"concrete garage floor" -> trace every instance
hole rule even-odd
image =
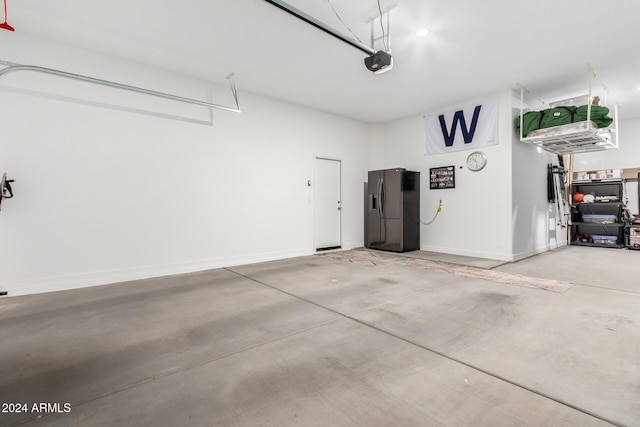
[[[151,425],[156,426],[287,426],[561,426],[640,425],[640,252],[570,246],[513,263],[478,268],[482,260],[455,258],[430,260],[429,252],[397,255],[362,250],[312,256],[155,279],[37,295],[0,299],[0,425],[57,426]],[[533,282],[557,279],[548,287],[527,286],[525,276],[539,277]]]

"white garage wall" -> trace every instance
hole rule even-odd
[[[557,226],[555,207],[548,205],[546,190],[547,163],[558,164],[557,156],[544,152],[538,153],[535,147],[520,142],[513,125],[515,119],[520,113],[519,107],[520,101],[510,91],[500,94],[500,110],[499,145],[482,149],[488,156],[487,167],[478,173],[470,172],[464,164],[470,151],[431,156],[425,156],[423,116],[410,117],[388,124],[385,131],[384,167],[403,167],[421,172],[421,186],[422,190],[421,213],[424,222],[432,218],[441,199],[444,208],[433,224],[421,227],[421,244],[423,250],[512,261],[520,259],[566,244],[566,230]],[[429,190],[429,168],[456,165],[456,189]],[[429,114],[439,113],[483,100],[472,100],[442,108]]]
[[[513,259],[517,260],[561,246],[567,245],[567,227],[563,227],[559,224],[556,204],[549,204],[547,192],[547,167],[549,163],[556,165],[559,163],[557,155],[541,150],[529,144],[520,142],[519,130],[514,125],[512,136],[512,190],[513,208],[512,212],[513,232]],[[512,98],[512,123],[520,116],[520,98]]]
[[[368,170],[379,165],[382,147],[379,129],[360,122],[243,92],[238,78],[243,113],[215,112],[214,127],[55,99],[41,95],[46,92],[99,102],[109,102],[204,120],[209,119],[207,110],[46,76],[25,73],[0,78],[0,116],[2,135],[0,142],[0,169],[16,180],[14,187],[15,197],[3,203],[0,215],[0,286],[14,295],[101,284],[302,255],[313,253],[313,188],[306,185],[312,179],[315,154],[342,159],[343,247],[363,245],[362,183]],[[51,67],[203,100],[209,86],[202,82],[44,41],[18,36],[0,40],[4,60]],[[227,88],[214,86],[213,103],[233,104]],[[14,92],[15,86],[35,93]]]
[[[444,208],[432,225],[421,227],[421,246],[423,250],[512,261],[512,240],[511,142],[512,128],[511,91],[494,96],[500,96],[499,145],[483,148],[488,158],[487,166],[481,172],[470,172],[465,165],[469,151],[429,156],[425,154],[424,137],[425,137],[423,116],[415,116],[393,122],[386,127],[384,160],[386,168],[401,167],[421,172],[421,217],[425,222],[431,219],[436,211],[440,198]],[[429,168],[456,165],[456,189],[429,190]],[[480,99],[444,107],[427,115],[440,113],[484,100]]]
[[[634,118],[636,119],[620,120],[619,125],[620,130],[619,149],[592,153],[583,153],[575,155],[574,164],[574,170],[581,171],[608,169],[634,168],[640,167],[640,118]]]

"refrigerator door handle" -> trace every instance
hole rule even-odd
[[[385,187],[384,183],[384,179],[381,179],[380,190],[380,196],[379,200],[380,212],[381,217],[385,216],[384,215],[384,211],[385,205],[384,207],[385,202],[384,191]]]
[[[376,198],[378,201],[378,206],[377,204],[376,209],[378,212],[378,216],[380,216],[380,178],[378,178],[378,181],[376,187]]]

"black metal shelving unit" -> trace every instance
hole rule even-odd
[[[621,180],[593,180],[591,181],[577,181],[572,183],[572,196],[579,192],[593,196],[594,202],[572,203],[571,245],[616,248],[625,248],[625,229],[622,217],[623,205],[622,201],[623,193],[623,185]],[[605,215],[607,219],[598,219]],[[611,236],[606,238],[602,236]]]

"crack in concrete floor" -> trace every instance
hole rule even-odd
[[[563,293],[575,285],[570,282],[552,279],[538,278],[517,274],[485,269],[476,267],[461,265],[405,256],[400,256],[390,253],[356,249],[352,250],[340,251],[318,254],[320,256],[327,257],[339,261],[374,267],[393,264],[398,265],[410,266],[467,277],[487,280],[495,282],[509,284],[559,293]]]

